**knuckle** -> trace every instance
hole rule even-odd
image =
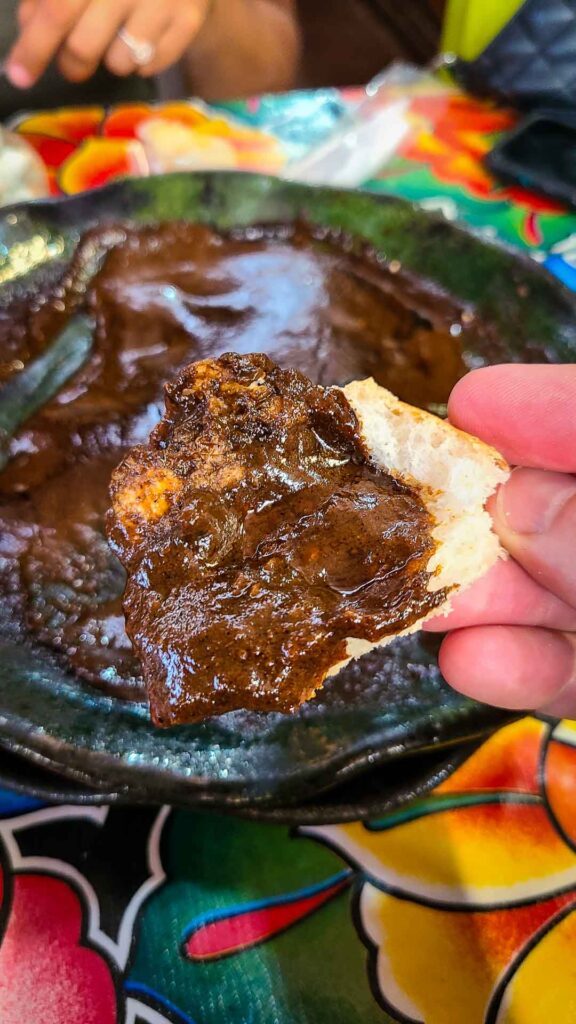
[[[67,57],[77,64],[92,64],[94,60],[93,49],[89,39],[72,35],[66,43],[65,50]]]
[[[189,7],[182,11],[180,15],[180,19],[179,23],[181,28],[183,39],[183,48],[189,42],[190,38],[197,34],[201,27],[203,20],[198,11],[193,7]]]
[[[84,81],[91,76],[93,69],[90,65],[83,65],[73,61],[68,61],[63,55],[58,64],[61,72],[70,82],[79,83]]]
[[[67,25],[73,16],[75,5],[68,0],[43,0],[45,16],[51,23],[58,27]]]

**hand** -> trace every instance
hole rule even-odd
[[[20,88],[28,88],[38,79],[56,56],[61,73],[71,81],[80,82],[92,76],[102,60],[112,73],[121,76],[137,73],[144,76],[156,75],[179,59],[203,26],[209,12],[211,0],[130,0],[20,0],[19,13],[20,34],[5,63],[5,72],[12,84]],[[122,28],[137,41],[154,46],[153,57],[143,66],[139,66],[129,46],[117,34]]]
[[[491,367],[472,372],[456,385],[449,403],[449,421],[495,446],[512,464],[518,467],[490,504],[495,529],[512,558],[495,566],[485,577],[455,600],[451,614],[431,621],[425,628],[438,631],[451,630],[441,646],[440,667],[447,681],[458,690],[481,701],[512,709],[538,709],[559,717],[576,717],[576,476],[576,422],[576,366],[530,366],[513,365]]]

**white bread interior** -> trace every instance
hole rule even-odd
[[[430,573],[429,590],[451,588],[450,596],[445,603],[401,633],[385,638],[377,644],[354,638],[347,639],[347,658],[331,668],[331,676],[350,660],[387,643],[399,636],[419,630],[426,619],[448,612],[451,598],[459,591],[481,577],[505,553],[491,527],[491,520],[485,506],[488,499],[509,474],[509,467],[496,450],[433,415],[404,403],[370,379],[350,383],[343,390],[358,419],[363,439],[376,464],[393,476],[417,487],[435,521],[432,534],[438,545],[427,566]]]

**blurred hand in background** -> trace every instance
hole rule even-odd
[[[211,100],[289,86],[295,73],[299,47],[297,22],[292,0],[143,0],[21,0],[18,9],[19,35],[4,64],[5,73],[12,84],[21,89],[30,88],[54,60],[61,72],[71,82],[85,82],[102,63],[116,76],[155,76],[183,58],[193,90]]]

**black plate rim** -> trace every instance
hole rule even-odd
[[[163,769],[139,764],[130,765],[110,755],[54,741],[35,734],[36,746],[29,746],[30,737],[25,730],[14,729],[11,735],[1,733],[7,719],[4,715],[0,725],[0,748],[73,782],[99,790],[122,791],[125,787],[148,792],[148,799],[175,802],[183,801],[196,806],[239,808],[289,807],[296,800],[287,795],[295,779],[299,784],[299,799],[325,794],[370,770],[388,763],[416,758],[440,747],[433,742],[413,748],[398,746],[396,756],[391,755],[391,748],[377,747],[377,736],[371,746],[358,746],[351,757],[351,747],[338,758],[334,757],[319,769],[314,764],[282,778],[281,784],[275,786],[276,780],[272,775],[266,779],[267,792],[259,792],[248,785],[203,778],[197,775],[181,776],[166,773]],[[442,745],[450,758],[450,752],[487,737],[494,729],[487,728],[461,735],[453,741]],[[500,712],[494,724],[494,728],[511,720],[513,716],[506,712]],[[58,747],[58,757],[51,749],[52,745]],[[82,756],[83,766],[78,765],[78,755]]]
[[[97,789],[77,782],[66,788],[65,778],[55,765],[39,758],[33,761],[25,755],[25,762],[37,765],[42,775],[32,782],[18,780],[16,764],[7,770],[0,756],[0,786],[48,804],[65,804],[75,806],[155,806],[168,805],[174,808],[217,812],[244,819],[294,826],[306,824],[340,824],[377,817],[398,809],[414,799],[423,798],[433,789],[445,780],[479,748],[482,738],[453,747],[444,757],[434,758],[426,755],[413,760],[421,763],[421,771],[408,784],[369,795],[336,788],[327,801],[324,794],[318,794],[319,798],[287,805],[262,806],[258,804],[234,805],[217,800],[191,801],[183,793],[175,799],[171,791],[156,793],[152,800],[148,789],[128,784],[118,789]],[[356,778],[355,791],[364,775]]]
[[[212,181],[236,179],[240,177],[267,185],[279,184],[288,189],[292,186],[313,193],[331,192],[335,194],[352,195],[360,194],[371,197],[375,202],[395,205],[417,212],[427,218],[431,224],[448,225],[453,232],[475,240],[486,248],[506,253],[519,263],[554,287],[560,296],[572,306],[576,317],[576,295],[566,284],[553,274],[540,262],[532,258],[527,251],[519,249],[504,240],[486,236],[481,227],[477,228],[460,220],[452,220],[441,209],[427,209],[417,202],[399,196],[362,187],[354,189],[326,184],[303,184],[276,176],[242,170],[228,171],[209,171],[173,172],[144,177],[126,176],[80,193],[48,196],[4,206],[0,208],[0,221],[29,209],[38,210],[80,205],[88,198],[100,198],[123,190],[127,186],[137,186],[145,182],[156,182],[162,180],[180,180],[191,177],[204,179],[206,188],[210,189]]]

